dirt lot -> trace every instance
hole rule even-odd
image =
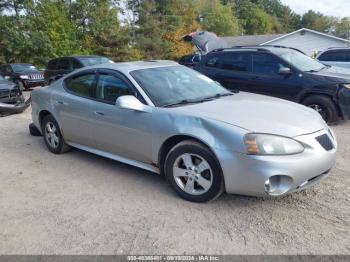
[[[350,122],[333,127],[339,142],[339,153],[336,167],[329,178],[317,187],[304,192],[296,193],[281,199],[264,199],[226,195],[211,203],[205,204],[196,204],[187,202],[176,196],[161,177],[148,172],[77,150],[73,150],[66,154],[57,156],[50,153],[46,150],[41,137],[30,137],[27,126],[30,122],[30,109],[22,114],[0,118],[0,254],[170,254],[195,254],[199,253],[214,254],[350,254]]]

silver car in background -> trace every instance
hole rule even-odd
[[[204,75],[171,61],[150,61],[109,64],[85,68],[68,75],[46,88],[34,90],[32,94],[32,113],[33,123],[43,135],[45,143],[50,151],[57,154],[64,153],[71,147],[77,148],[161,174],[165,175],[174,190],[185,199],[197,202],[204,202],[217,198],[224,190],[228,193],[257,196],[280,196],[310,187],[325,178],[335,163],[337,144],[334,134],[318,113],[304,106],[274,98],[242,92],[230,92]]]

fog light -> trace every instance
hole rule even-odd
[[[266,180],[264,185],[266,193],[272,196],[277,196],[282,195],[289,191],[291,187],[293,181],[291,177],[283,175],[274,175],[276,176],[271,176],[270,178]]]

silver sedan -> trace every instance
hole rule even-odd
[[[242,92],[229,92],[217,83],[197,72],[170,61],[151,61],[100,65],[75,71],[45,88],[32,91],[32,116],[34,125],[42,135],[49,150],[56,154],[64,153],[72,147],[77,148],[161,174],[164,174],[172,187],[181,197],[190,201],[203,202],[214,199],[224,192],[235,194],[259,196],[280,196],[310,187],[325,178],[335,163],[337,143],[333,132],[316,112],[301,105],[274,98]]]

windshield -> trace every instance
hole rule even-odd
[[[316,72],[321,70],[326,67],[325,66],[317,61],[317,60],[311,58],[297,51],[293,50],[289,49],[291,50],[285,51],[285,50],[279,54],[284,60],[288,62],[294,66],[298,69],[305,72]]]
[[[215,97],[219,95],[232,94],[230,92],[209,78],[191,69],[189,69],[183,66],[171,66],[167,67],[163,67],[137,70],[130,73],[133,77],[148,95],[154,104],[160,107],[178,103],[185,100],[190,100],[192,101],[204,99],[210,97]]]
[[[105,57],[84,57],[79,59],[83,64],[85,66],[91,66],[101,64],[109,63],[113,63],[113,61]]]
[[[11,67],[14,72],[31,71],[37,71],[38,69],[34,66],[30,64],[12,64]]]

